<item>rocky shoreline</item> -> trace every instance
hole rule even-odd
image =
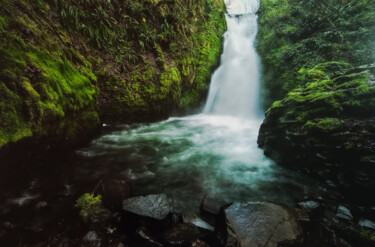
[[[129,246],[264,246],[328,246],[332,247],[351,246],[373,246],[375,242],[375,208],[359,207],[349,203],[343,204],[338,204],[339,199],[334,196],[335,190],[327,191],[324,196],[316,195],[311,195],[296,203],[297,207],[293,208],[269,202],[242,202],[224,203],[208,197],[202,199],[200,213],[195,213],[196,209],[189,212],[175,212],[167,195],[163,194],[130,197],[122,192],[122,196],[129,197],[122,201],[122,206],[111,212],[111,216],[100,222],[88,224],[88,230],[81,239],[76,241],[81,246],[112,246],[116,247]],[[108,205],[108,197],[104,197],[103,204]]]

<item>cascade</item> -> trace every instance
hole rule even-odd
[[[227,115],[231,116],[253,118],[259,116],[260,111],[259,82],[259,61],[254,44],[257,32],[257,17],[256,12],[259,7],[259,0],[226,0],[227,12],[226,16],[227,26],[227,30],[224,36],[224,49],[221,58],[221,63],[219,67],[212,76],[209,92],[204,112],[217,115]]]

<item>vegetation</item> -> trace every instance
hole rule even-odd
[[[211,72],[218,62],[221,46],[221,36],[225,29],[224,6],[222,0],[139,0],[135,1],[105,0],[40,0],[36,1],[22,0],[1,0],[0,11],[0,148],[10,142],[14,142],[27,137],[58,137],[73,139],[79,134],[87,133],[97,128],[101,121],[149,121],[165,117],[173,110],[198,104],[206,91]]]
[[[95,195],[88,193],[86,193],[77,199],[75,206],[76,207],[80,209],[80,213],[79,213],[83,220],[86,221],[97,222],[103,219],[107,216],[109,212],[102,206],[102,202],[101,197],[100,195],[94,196]]]
[[[375,42],[375,0],[342,0],[338,1],[332,0],[327,1],[305,0],[262,0],[259,12],[259,31],[257,39],[257,48],[262,58],[264,73],[264,83],[266,90],[266,107],[270,106],[273,101],[280,99],[293,89],[303,86],[306,81],[300,79],[299,72],[301,68],[312,68],[319,64],[334,61],[346,62],[354,66],[371,63],[375,60],[374,46]]]

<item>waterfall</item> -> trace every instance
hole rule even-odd
[[[225,0],[227,8],[226,20],[227,24],[227,30],[224,36],[224,49],[221,58],[221,64],[212,76],[209,92],[204,111],[204,113],[219,115],[226,115],[238,117],[255,118],[261,113],[259,90],[259,59],[255,49],[254,43],[257,32],[257,17],[256,12],[259,7],[259,0]]]

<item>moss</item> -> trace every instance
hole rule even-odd
[[[282,99],[289,91],[302,86],[313,77],[317,80],[324,80],[326,76],[330,77],[339,75],[340,71],[347,70],[350,65],[356,66],[371,63],[374,59],[373,45],[375,41],[375,18],[374,14],[375,6],[371,0],[356,1],[349,5],[343,2],[333,1],[322,4],[315,0],[300,1],[286,0],[262,0],[260,4],[258,23],[259,23],[259,30],[257,38],[257,48],[263,63],[263,78],[266,91],[266,106],[269,107],[273,101]],[[312,68],[306,73],[305,68]]]
[[[357,115],[363,117],[372,116],[375,105],[374,94],[375,96],[375,90],[370,81],[370,72],[367,70],[357,73],[353,72],[350,66],[346,66],[338,75],[331,73],[331,70],[326,70],[327,64],[316,65],[313,69],[304,69],[303,73],[306,81],[305,86],[296,89],[288,93],[284,99],[275,102],[267,111],[267,117],[276,116],[284,123],[296,123],[306,131],[314,130],[318,129],[325,132],[337,130],[344,126],[341,119],[351,118]],[[335,66],[339,63],[333,63],[328,66]]]
[[[91,129],[99,124],[99,119],[96,110],[95,104],[98,92],[94,84],[96,79],[91,70],[91,65],[77,52],[73,49],[60,49],[55,40],[47,37],[45,31],[41,31],[33,20],[26,16],[22,17],[15,15],[12,21],[12,29],[29,29],[34,38],[33,42],[27,42],[15,32],[9,30],[0,39],[0,77],[2,96],[0,102],[1,108],[0,117],[2,124],[0,130],[0,147],[10,142],[14,142],[25,137],[40,137],[48,135],[73,138],[86,128]],[[69,56],[74,52],[74,60],[78,63],[74,65],[64,55],[64,51],[70,51]],[[86,121],[83,127],[77,122],[87,118],[91,121]],[[43,38],[43,45],[38,45]],[[47,50],[53,48],[51,51]]]
[[[307,121],[305,125],[303,126],[306,128],[316,128],[325,131],[330,131],[341,128],[342,126],[342,121],[336,118],[324,118],[326,119],[311,121]]]

